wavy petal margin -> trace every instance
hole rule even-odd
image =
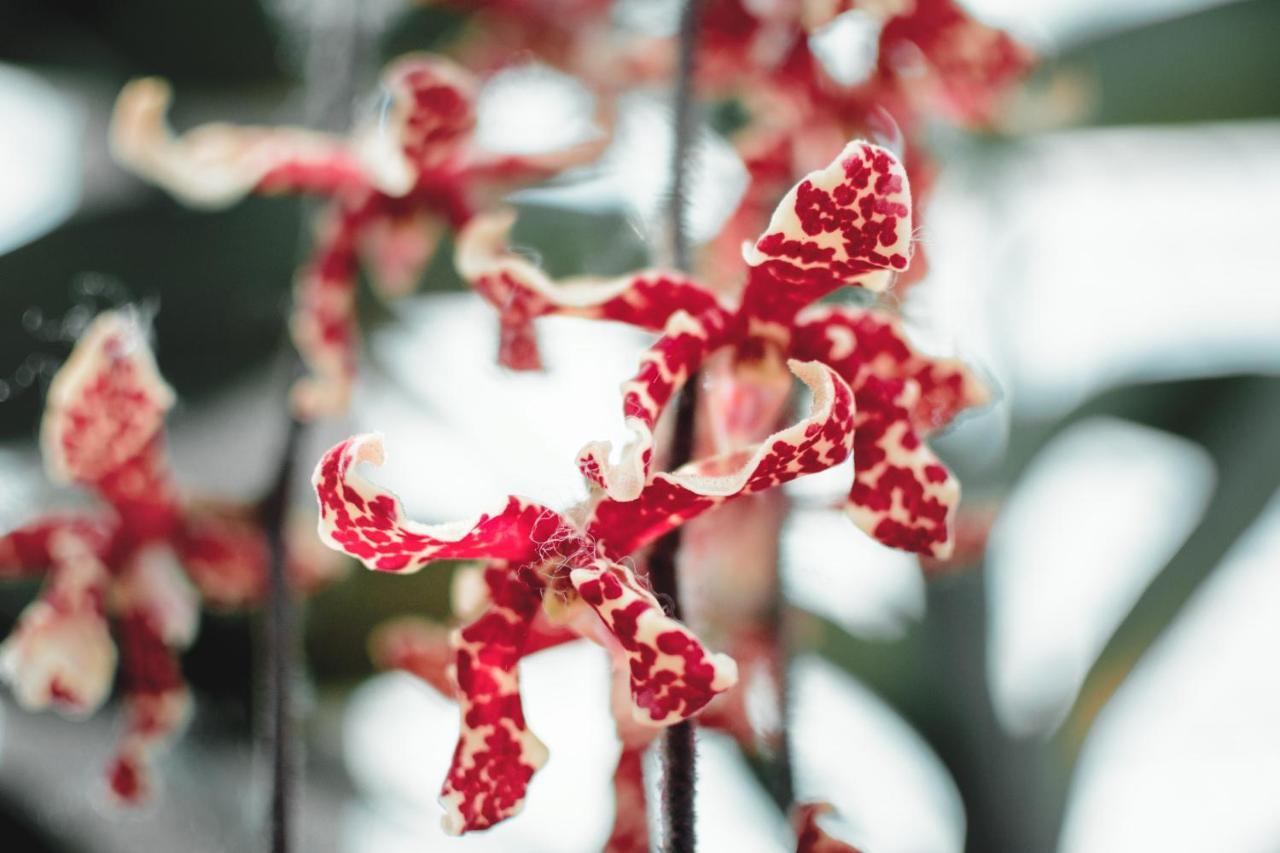
[[[855,481],[844,509],[857,525],[887,546],[938,559],[948,559],[953,548],[955,515],[960,499],[960,484],[926,445],[911,424],[910,413],[919,402],[919,387],[911,380],[882,380],[868,377],[857,395],[858,405],[854,442]]]
[[[446,812],[442,823],[447,832],[455,834],[484,829],[514,815],[522,808],[529,781],[549,757],[546,747],[527,727],[520,699],[518,669],[532,624],[540,608],[542,589],[533,587],[508,572],[498,570],[485,573],[492,603],[472,622],[452,635],[452,644],[456,653],[454,674],[460,711],[460,732],[452,763],[439,799]]]
[[[747,265],[765,271],[777,285],[794,289],[804,304],[841,285],[855,285],[879,292],[891,285],[893,274],[907,268],[911,255],[912,225],[910,188],[905,170],[893,153],[864,141],[853,141],[824,169],[809,173],[779,203],[764,234],[743,252]],[[757,290],[768,285],[757,277],[753,282]]]
[[[366,183],[360,167],[341,139],[299,128],[239,127],[222,123],[205,124],[179,136],[169,127],[166,116],[173,95],[167,82],[159,78],[141,78],[128,83],[118,96],[111,121],[110,142],[116,159],[132,171],[164,189],[181,202],[194,207],[214,209],[230,206],[256,189],[266,192],[308,191],[329,193]]]
[[[474,106],[478,83],[470,73],[451,60],[425,53],[414,53],[401,56],[387,67],[383,75],[383,86],[391,93],[391,104],[378,123],[379,145],[385,144],[383,158],[385,165],[377,170],[386,175],[388,184],[398,184],[406,192],[426,172],[458,158],[461,145],[472,135],[476,121]],[[397,148],[403,163],[393,166],[386,155],[392,143]]]
[[[709,653],[692,633],[679,622],[667,616],[653,594],[643,587],[629,567],[600,558],[589,566],[573,569],[568,577],[584,601],[591,606],[621,646],[629,663],[632,712],[636,721],[655,726],[672,725],[693,716],[718,694],[732,687],[737,681],[737,665],[728,655]]]
[[[68,716],[84,717],[96,710],[106,700],[115,674],[117,654],[105,616],[106,594],[110,579],[109,570],[102,564],[90,543],[66,527],[50,536],[49,549],[52,571],[39,598],[25,608],[10,636],[0,646],[0,678],[9,683],[19,704],[32,711],[51,707]]]
[[[985,382],[959,359],[934,357],[921,353],[912,346],[899,319],[883,312],[840,306],[820,306],[802,314],[796,325],[791,350],[793,357],[823,361],[834,368],[857,391],[867,377],[874,376],[884,380],[908,379],[915,382],[921,393],[910,414],[913,428],[924,435],[947,426],[959,412],[988,404],[993,396]]]
[[[50,477],[57,482],[74,482],[94,486],[140,454],[162,430],[166,413],[175,401],[174,393],[160,375],[138,318],[130,312],[113,311],[100,314],[89,326],[50,385],[41,430],[43,454]]]
[[[659,417],[676,394],[714,351],[725,344],[731,319],[728,313],[718,307],[695,317],[679,310],[666,323],[663,336],[642,355],[640,369],[622,388],[625,423],[633,436],[623,448],[618,463],[611,463],[612,443],[600,441],[590,442],[579,451],[577,462],[579,469],[587,479],[603,488],[610,498],[623,501],[636,500],[647,481],[653,459],[654,432]]]
[[[610,320],[649,330],[661,330],[675,312],[682,310],[695,316],[718,307],[717,298],[694,281],[678,273],[654,270],[608,279],[580,277],[555,283],[538,266],[509,249],[509,234],[517,216],[509,209],[476,216],[459,234],[455,259],[459,274],[499,312],[502,334],[498,362],[511,369],[537,369],[541,366],[532,322],[539,317],[554,315]]]
[[[710,508],[738,496],[758,492],[840,464],[848,457],[854,441],[854,394],[834,370],[818,362],[792,361],[788,363],[792,372],[809,387],[813,397],[808,417],[770,436],[758,446],[720,457],[697,461],[674,472],[656,474],[634,501],[601,500],[587,526],[588,534],[600,540],[607,553],[621,558]]]
[[[322,542],[357,559],[368,568],[383,572],[411,573],[438,559],[487,559],[529,562],[560,540],[566,523],[557,512],[513,496],[499,512],[482,514],[474,519],[429,526],[407,519],[398,497],[360,476],[354,469],[361,461],[381,465],[385,459],[381,436],[366,433],[343,441],[324,454],[311,479],[320,507],[318,530]]]

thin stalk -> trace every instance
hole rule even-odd
[[[297,625],[287,574],[286,528],[297,458],[308,427],[290,412],[272,486],[259,505],[259,519],[268,541],[270,558],[267,603],[264,611],[266,656],[267,744],[271,765],[269,837],[271,853],[288,853],[294,847],[292,834],[297,773],[293,719],[292,688],[296,670]],[[305,121],[312,126],[338,131],[350,122],[363,40],[358,8],[338,0],[281,0],[279,11],[301,39]],[[302,375],[301,363],[295,350],[286,343],[289,387]],[[308,223],[315,216],[314,203],[305,204],[300,247],[312,240]]]
[[[679,66],[675,89],[672,180],[668,211],[669,237],[673,262],[677,268],[687,271],[690,265],[687,225],[687,199],[691,165],[691,152],[696,125],[693,85],[699,0],[686,0],[681,16]],[[663,850],[667,853],[692,853],[696,846],[694,795],[696,776],[696,747],[693,721],[687,721],[666,729],[661,742],[663,765],[662,803],[663,823]],[[677,565],[681,539],[678,527],[657,542],[650,559],[650,579],[653,589],[669,615],[681,619]],[[696,372],[687,381],[677,403],[675,428],[669,463],[674,470],[692,457],[699,382]]]
[[[286,526],[293,474],[304,427],[297,419],[290,416],[272,488],[259,506],[259,519],[269,543],[269,580],[265,630],[267,666],[268,741],[271,765],[270,840],[272,853],[287,853],[291,848],[292,811],[294,780],[294,768],[291,695],[294,647],[294,623],[287,578]]]

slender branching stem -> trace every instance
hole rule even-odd
[[[693,90],[699,0],[686,0],[681,16],[679,65],[675,88],[672,180],[668,212],[669,234],[672,258],[677,268],[687,271],[690,265],[687,220],[688,191],[697,116]],[[692,853],[696,845],[694,802],[696,774],[696,751],[693,721],[688,721],[668,728],[662,739],[663,779],[662,787],[663,849],[667,853]],[[650,578],[653,588],[669,614],[681,618],[677,561],[681,535],[677,528],[656,543],[650,561]],[[699,379],[696,372],[687,382],[677,404],[675,429],[669,463],[674,470],[692,457]]]
[[[269,572],[265,630],[267,666],[268,741],[271,767],[270,848],[274,853],[287,853],[291,848],[291,838],[294,773],[291,693],[294,650],[294,617],[287,576],[286,528],[292,481],[304,427],[296,418],[290,416],[273,484],[259,507],[259,519],[269,543]]]

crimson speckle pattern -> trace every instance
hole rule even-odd
[[[960,360],[928,358],[910,346],[898,320],[873,311],[822,306],[803,313],[795,327],[792,352],[832,365],[852,386],[858,405],[854,446],[855,478],[846,509],[856,523],[884,544],[941,560],[950,554],[954,538],[954,518],[959,500],[959,484],[923,442],[930,433],[947,425],[959,411],[984,404],[990,395],[981,381]]]
[[[360,559],[368,568],[393,573],[412,572],[437,559],[482,559],[490,562],[485,574],[488,602],[477,618],[454,636],[456,689],[463,715],[459,743],[441,795],[449,830],[460,832],[483,828],[519,810],[527,783],[544,757],[520,710],[516,669],[520,657],[538,647],[564,640],[564,634],[536,630],[540,605],[552,600],[559,611],[577,600],[590,607],[625,662],[632,713],[648,725],[670,725],[694,714],[737,681],[733,660],[707,651],[693,634],[666,615],[643,581],[623,560],[667,531],[727,500],[773,488],[801,475],[838,464],[849,455],[854,414],[852,391],[830,367],[796,362],[791,368],[814,392],[810,416],[743,453],[700,461],[676,473],[658,475],[633,503],[599,499],[594,508],[564,515],[518,497],[510,497],[501,509],[464,522],[427,526],[408,519],[395,496],[357,474],[359,462],[383,463],[381,439],[367,434],[341,442],[325,454],[312,477],[320,508],[320,536],[326,544]],[[570,518],[590,517],[583,527]]]
[[[547,749],[527,728],[521,703],[517,668],[540,605],[541,591],[537,582],[500,569],[485,572],[491,603],[476,619],[455,633],[451,644],[455,654],[454,678],[460,713],[460,734],[440,798],[446,810],[444,826],[450,833],[484,829],[515,814],[522,806],[529,781],[547,759]]]
[[[637,531],[701,505],[699,497],[680,496],[662,474],[652,475],[653,430],[664,409],[688,377],[720,353],[727,353],[744,383],[763,389],[775,388],[785,358],[825,363],[850,385],[856,402],[853,449],[855,476],[846,510],[858,525],[886,545],[942,560],[951,552],[960,486],[923,441],[964,409],[983,405],[990,397],[983,383],[958,360],[933,358],[914,350],[897,320],[879,311],[808,304],[843,285],[879,286],[910,257],[911,212],[909,191],[900,165],[888,151],[854,141],[825,169],[807,176],[778,206],[768,232],[747,252],[748,280],[740,305],[733,311],[719,305],[694,316],[677,310],[669,318],[662,337],[642,355],[640,370],[623,385],[623,416],[634,436],[614,463],[609,442],[591,442],[579,452],[579,470],[615,502],[635,502],[652,476],[645,500],[625,515],[625,524]],[[752,395],[731,394],[723,399],[730,405],[755,405]],[[714,414],[718,423],[735,423],[734,412]],[[607,516],[614,511],[607,500],[596,511]]]

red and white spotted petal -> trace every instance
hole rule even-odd
[[[770,436],[758,446],[718,457],[696,461],[670,473],[656,473],[635,501],[624,502],[607,499],[598,504],[587,526],[588,535],[595,537],[610,555],[621,558],[712,507],[736,497],[779,486],[798,477],[838,465],[848,457],[854,440],[854,394],[834,370],[820,363],[791,361],[788,367],[813,393],[808,417]]]
[[[622,449],[617,464],[610,461],[613,448],[611,442],[590,442],[579,452],[577,462],[580,470],[589,480],[603,488],[610,498],[623,501],[635,500],[645,486],[653,460],[654,430],[661,413],[690,376],[706,361],[709,355],[726,343],[731,318],[723,309],[716,308],[695,316],[679,310],[667,321],[663,336],[642,355],[639,372],[622,386],[625,423],[633,436]]]
[[[292,392],[292,402],[297,415],[306,420],[343,414],[347,409],[354,381],[359,334],[355,316],[355,293],[359,272],[357,244],[361,226],[357,214],[337,208],[323,218],[317,230],[316,243],[309,261],[298,273],[294,286],[294,305],[290,325],[294,342],[310,374],[296,382]]]
[[[176,736],[190,716],[190,699],[179,664],[167,639],[174,634],[164,601],[167,596],[149,583],[136,585],[123,605],[127,607],[118,620],[117,627],[121,650],[121,665],[126,720],[124,730],[107,771],[108,788],[115,799],[125,805],[136,805],[147,801],[154,789],[153,766],[156,757]]]
[[[52,516],[38,519],[0,536],[0,578],[34,577],[46,574],[55,564],[52,548],[57,536],[64,532],[70,532],[89,546],[92,553],[101,554],[109,539],[109,533],[105,526],[88,517],[65,516]]]
[[[853,141],[826,168],[806,175],[780,202],[764,234],[743,253],[748,264],[767,273],[774,286],[791,289],[804,304],[842,285],[857,285],[878,292],[890,285],[894,273],[905,270],[910,260],[912,233],[911,196],[905,168],[891,152],[863,141]],[[770,286],[767,280],[754,275],[751,287],[758,289]]]
[[[160,376],[138,316],[124,310],[102,313],[91,323],[50,385],[40,434],[46,466],[55,481],[94,485],[142,452],[163,429],[165,414],[174,402],[174,393]]]
[[[661,330],[676,311],[682,310],[696,316],[718,307],[715,297],[696,282],[680,274],[655,270],[609,279],[577,278],[555,283],[541,269],[509,248],[509,232],[516,219],[513,210],[501,210],[475,217],[459,234],[455,261],[460,275],[499,312],[503,334],[499,360],[505,366],[519,369],[532,368],[538,364],[536,338],[531,325],[536,317],[555,315],[611,320],[651,330]]]
[[[49,549],[53,567],[41,596],[23,611],[14,630],[0,647],[0,677],[10,685],[18,703],[29,710],[52,708],[69,716],[86,716],[101,706],[109,693],[116,667],[116,651],[105,616],[105,595],[111,577],[90,543],[65,528],[51,536]]]
[[[510,497],[502,510],[467,520],[428,526],[408,519],[397,496],[364,478],[355,469],[362,461],[381,466],[385,458],[380,436],[366,434],[353,437],[328,450],[319,463],[311,479],[320,506],[319,536],[326,545],[358,559],[371,570],[399,573],[413,573],[432,561],[444,559],[489,559],[528,563],[553,554],[565,537],[566,522],[557,512],[516,497]]]
[[[241,508],[217,504],[197,504],[188,508],[183,517],[173,544],[183,567],[205,602],[215,608],[239,608],[260,601],[266,587],[268,558],[268,547],[262,532]],[[309,538],[315,540],[313,526]]]
[[[796,833],[797,842],[796,853],[860,853],[859,849],[832,836],[821,822],[823,816],[834,813],[834,809],[829,803],[799,803],[792,809],[792,823]]]
[[[229,206],[254,190],[265,192],[308,191],[328,194],[368,183],[358,162],[341,139],[299,128],[239,127],[221,123],[206,124],[177,136],[169,126],[166,115],[172,96],[168,83],[158,78],[146,78],[131,81],[118,96],[111,122],[111,144],[114,155],[124,166],[159,186],[184,203],[194,207],[215,208]]]
[[[858,410],[854,441],[854,482],[845,509],[857,525],[885,545],[943,560],[953,551],[954,519],[960,496],[960,484],[924,443],[912,425],[911,413],[919,402],[919,389],[912,380],[884,380],[869,376],[857,393]]]
[[[460,158],[462,146],[468,141],[475,127],[474,102],[478,86],[473,76],[459,65],[445,58],[422,53],[404,55],[388,66],[383,75],[383,85],[391,94],[391,105],[361,141],[361,156],[366,166],[388,190],[408,191],[427,172]]]
[[[109,792],[114,800],[124,806],[141,806],[153,798],[156,786],[154,765],[160,753],[169,746],[189,720],[191,713],[191,698],[185,686],[165,691],[127,692],[124,700],[125,728],[106,770],[106,779]]]
[[[819,360],[833,367],[856,391],[869,376],[885,380],[911,380],[919,387],[920,395],[911,412],[912,426],[923,436],[944,427],[961,411],[982,406],[990,401],[991,393],[985,383],[959,359],[937,358],[921,353],[912,346],[899,319],[883,312],[842,306],[818,306],[803,313],[797,322],[792,341],[792,355],[797,358]]]
[[[449,673],[454,663],[454,651],[450,641],[451,630],[443,625],[417,617],[401,617],[379,625],[370,636],[369,643],[370,656],[375,666],[385,670],[396,669],[408,672],[423,680],[444,696],[451,697],[455,695],[455,686]]]
[[[670,725],[692,717],[718,694],[732,687],[737,682],[737,666],[727,655],[710,653],[688,629],[665,614],[653,594],[643,587],[630,569],[623,565],[601,558],[586,567],[576,568],[569,573],[570,581],[584,601],[592,607],[624,651],[629,665],[632,712],[637,721],[656,726]]]
[[[527,728],[520,698],[518,668],[532,624],[539,611],[542,591],[511,572],[487,572],[491,601],[489,607],[470,624],[454,633],[452,640],[456,655],[454,673],[460,712],[460,732],[452,763],[439,799],[446,812],[442,825],[450,834],[485,829],[516,814],[522,807],[530,779],[548,758],[547,748]]]

